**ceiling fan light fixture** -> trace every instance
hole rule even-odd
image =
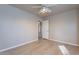
[[[46,14],[46,16],[51,13],[51,10],[49,8],[45,7],[44,7],[40,9],[39,14],[43,16],[45,16]]]

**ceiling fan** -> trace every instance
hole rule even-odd
[[[42,16],[47,16],[53,11],[49,8],[56,6],[56,4],[39,4],[35,6],[33,6],[31,7],[35,9],[39,8],[38,14]]]
[[[34,8],[38,8],[47,7],[48,8],[56,6],[56,4],[38,4],[31,7]]]

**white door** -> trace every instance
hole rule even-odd
[[[42,37],[46,39],[49,39],[49,24],[48,20],[44,20],[46,21],[42,21]]]

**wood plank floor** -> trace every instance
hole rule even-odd
[[[1,53],[0,54],[3,55],[63,55],[63,54],[58,46],[62,46],[62,45],[66,47],[71,55],[75,55],[79,54],[79,47],[74,46],[61,43],[52,41],[50,40],[49,40],[44,39],[40,40],[27,44],[23,46],[19,47],[6,51],[5,51]]]

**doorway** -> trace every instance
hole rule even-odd
[[[42,38],[47,39],[49,39],[49,21],[48,20],[44,20],[43,22],[42,20]]]
[[[38,21],[38,40],[41,40],[42,38],[42,21]]]

